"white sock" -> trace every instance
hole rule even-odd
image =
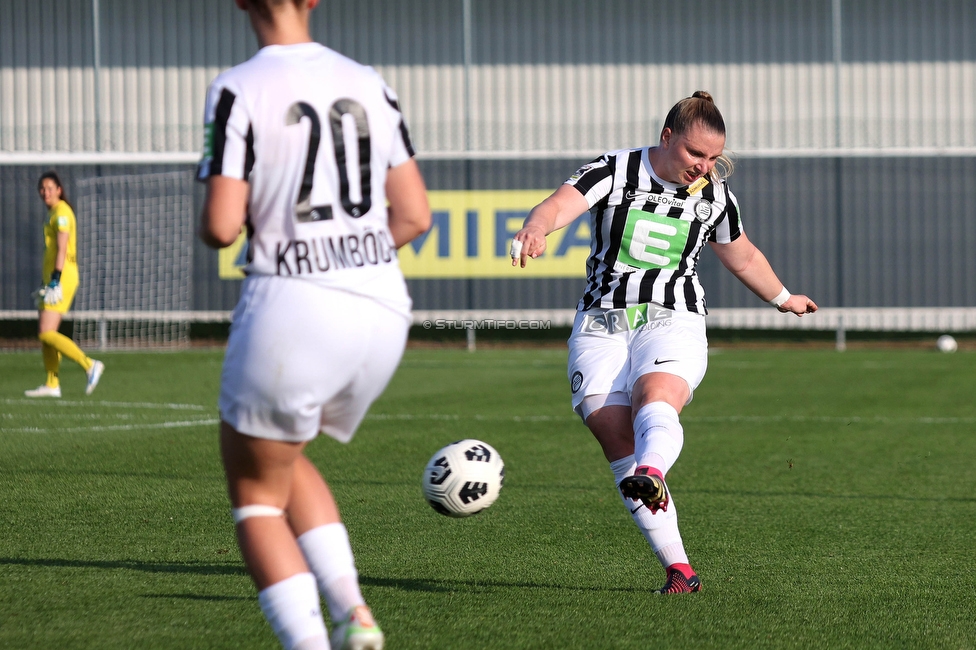
[[[677,459],[683,445],[683,428],[680,423],[677,411],[670,405],[665,402],[653,402],[640,408],[634,418],[633,427],[635,434],[635,455],[638,465],[649,465],[660,470],[665,475]]]
[[[329,650],[329,645],[324,622],[321,614],[319,596],[313,575],[309,573],[300,573],[276,583],[260,591],[258,597],[261,609],[276,635],[286,650]]]
[[[365,604],[359,585],[357,572],[347,530],[341,522],[320,526],[308,531],[297,538],[298,543],[325,599],[332,621],[342,621],[351,608]]]
[[[627,456],[610,463],[618,493],[630,513],[632,518],[663,566],[667,567],[676,562],[688,563],[678,528],[676,508],[672,495],[667,511],[660,510],[653,515],[639,500],[626,499],[620,492],[619,484],[625,477],[633,475],[637,465],[634,456]]]

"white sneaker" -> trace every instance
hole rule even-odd
[[[376,623],[368,607],[363,604],[350,610],[344,621],[340,622],[335,626],[330,639],[332,650],[382,650],[384,645],[384,635]]]
[[[95,390],[104,371],[104,363],[100,361],[94,361],[93,366],[87,371],[87,378],[86,395],[90,395]]]
[[[35,389],[25,391],[25,396],[30,397],[48,397],[61,398],[61,391],[60,386],[56,387],[51,387],[46,385],[42,385]]]

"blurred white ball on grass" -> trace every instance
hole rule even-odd
[[[957,340],[950,335],[942,335],[937,340],[936,344],[939,351],[946,353],[955,352],[958,348]]]

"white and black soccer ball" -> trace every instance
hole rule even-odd
[[[505,467],[499,453],[490,445],[480,440],[465,439],[447,445],[432,456],[424,471],[422,486],[424,496],[433,509],[446,516],[460,518],[479,513],[491,505],[498,497],[504,481]]]

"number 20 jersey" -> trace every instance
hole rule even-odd
[[[581,311],[597,308],[623,308],[645,303],[655,303],[669,309],[706,314],[705,297],[696,270],[699,257],[706,242],[726,244],[736,240],[743,232],[736,200],[723,179],[701,179],[690,186],[679,186],[658,177],[650,163],[648,147],[609,152],[580,168],[566,183],[575,187],[585,198],[590,208],[591,252],[588,258],[586,288],[577,308]]]
[[[400,311],[409,311],[410,302],[388,225],[385,187],[387,170],[409,160],[414,154],[395,94],[376,72],[317,43],[265,46],[253,58],[222,73],[211,83],[206,102],[204,154],[197,171],[199,180],[220,175],[249,182],[247,226],[248,246],[246,273],[302,279],[375,298]]]

